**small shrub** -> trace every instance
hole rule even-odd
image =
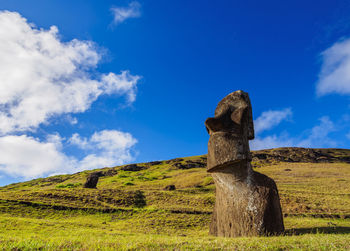
[[[130,182],[125,182],[124,185],[127,186],[134,185],[134,183]]]

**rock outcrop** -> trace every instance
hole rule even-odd
[[[171,191],[176,190],[176,186],[174,185],[168,185],[163,189],[166,190]]]
[[[144,169],[147,167],[136,165],[138,164],[128,164],[130,165],[126,165],[120,168],[122,169],[119,170],[128,171],[139,171]]]
[[[281,162],[293,162],[316,163],[350,163],[349,150],[345,149],[337,149],[333,148],[323,149],[303,148],[299,147],[281,147],[283,148],[268,149],[256,151],[252,152],[253,157],[252,161],[254,162],[257,167],[261,165],[270,164]]]
[[[254,139],[254,130],[252,114],[252,108],[248,94],[242,91],[237,91],[230,94],[220,101],[215,111],[215,117],[206,119],[205,124],[210,137],[208,144],[207,171],[211,173],[216,186],[216,200],[210,228],[210,234],[218,236],[230,237],[245,236],[272,235],[279,234],[284,231],[283,217],[277,188],[275,182],[270,178],[252,170],[251,163],[252,158],[249,147],[249,140]]]

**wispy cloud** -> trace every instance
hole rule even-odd
[[[268,136],[263,137],[257,136],[254,140],[250,142],[250,148],[253,150],[268,149],[280,147],[289,147],[294,145],[293,139],[290,138],[288,134],[284,134],[280,135],[273,134]]]
[[[343,94],[350,95],[350,39],[346,39],[332,45],[332,46],[321,53],[322,61],[322,65],[318,81],[316,85],[316,90],[317,94],[321,96],[332,93]]]
[[[271,110],[263,112],[254,122],[255,129],[255,133],[258,134],[266,130],[267,130],[271,129],[279,124],[284,120],[290,120],[292,116],[292,112],[290,108],[285,108],[287,109],[279,110]]]
[[[300,147],[333,147],[337,146],[337,142],[333,140],[329,137],[329,134],[337,130],[335,124],[326,116],[324,116],[319,119],[319,123],[310,129],[304,131],[301,135],[291,136],[285,131],[278,135],[274,134],[263,137],[257,134],[255,139],[250,142],[251,149],[255,150],[272,148],[281,147],[293,147],[291,146]]]
[[[320,118],[319,119],[319,124],[314,126],[311,130],[308,131],[308,136],[305,138],[300,140],[297,144],[297,146],[310,147],[333,147],[337,145],[336,141],[332,140],[329,136],[330,133],[336,131],[337,129],[334,123],[335,122],[332,122],[328,116],[324,116]]]
[[[112,7],[111,10],[114,16],[113,23],[115,25],[117,25],[121,23],[130,18],[136,18],[141,16],[141,4],[135,0],[128,5],[128,7]]]

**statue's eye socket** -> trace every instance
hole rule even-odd
[[[242,118],[246,110],[246,107],[241,107],[239,108],[238,108],[231,113],[231,120],[237,124],[241,125]]]

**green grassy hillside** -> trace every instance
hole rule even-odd
[[[227,239],[208,236],[208,227],[215,198],[215,188],[211,176],[205,172],[206,156],[196,156],[163,161],[157,161],[82,172],[70,175],[61,175],[0,187],[0,246],[11,249],[75,249],[80,250],[99,249],[209,249],[294,249],[350,249],[350,150],[338,149],[280,148],[253,152],[253,165],[255,170],[271,177],[276,181],[279,190],[285,221],[286,231],[285,236]],[[101,176],[96,189],[82,188],[87,176],[94,171],[101,171]],[[176,190],[168,190],[168,185],[175,185]]]

